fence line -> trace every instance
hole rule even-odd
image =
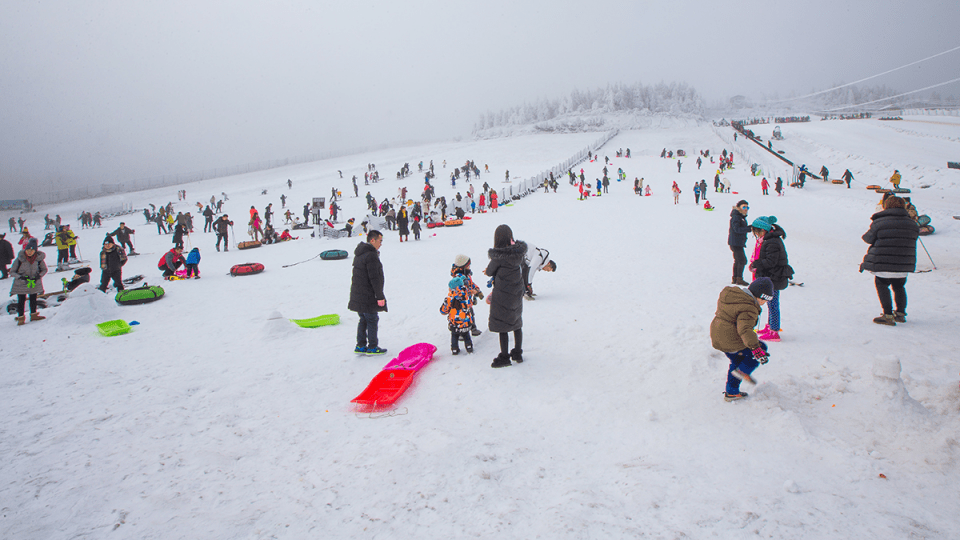
[[[543,179],[548,179],[552,171],[555,181],[559,181],[559,176],[565,173],[576,165],[586,160],[591,152],[595,153],[620,132],[617,128],[606,133],[591,145],[583,149],[564,161],[553,167],[519,182],[500,189],[498,194],[499,200],[504,201],[511,200],[516,190],[517,196],[542,186]]]

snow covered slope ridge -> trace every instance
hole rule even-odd
[[[944,163],[960,159],[960,143],[934,125],[906,119],[893,128],[874,120],[814,122],[783,127],[785,153],[815,171],[825,164],[836,178],[848,167],[857,176],[853,189],[813,180],[803,189],[765,196],[741,154],[749,149],[704,125],[622,132],[575,171],[595,183],[609,157],[610,192],[584,201],[562,177],[557,193],[540,191],[452,228],[425,229],[421,240],[399,243],[396,231],[386,231],[381,252],[389,312],[381,314],[379,337],[387,356],[355,356],[356,314],[346,311],[356,237],[318,240],[299,230],[300,240],[243,251],[218,252],[198,216],[187,244],[201,250],[200,279],[162,283],[156,264],[172,242],[137,214],[126,216],[138,252],[122,270],[164,287],[167,296],[152,304],[123,307],[86,284],[57,306],[40,310],[48,319],[16,327],[11,316],[0,324],[0,453],[0,537],[21,539],[528,538],[960,538],[959,382],[960,266],[958,174]],[[340,220],[365,217],[365,192],[379,200],[422,191],[422,174],[395,180],[402,163],[435,163],[437,193],[450,199],[471,182],[449,183],[450,170],[471,158],[483,172],[471,184],[504,187],[504,171],[523,179],[564,160],[598,138],[598,133],[530,135],[395,149],[128,195],[136,207],[173,202],[176,211],[196,211],[195,203],[228,194],[224,207],[242,241],[251,205],[263,213],[268,202],[282,223],[281,193],[298,217],[305,202],[342,189]],[[750,201],[749,218],[776,215],[798,284],[781,292],[782,332],[747,399],[727,404],[722,398],[728,359],[710,346],[709,329],[720,291],[729,283],[732,258],[726,243],[730,209],[740,198]],[[491,370],[499,346],[496,334],[483,331],[472,354],[451,355],[446,319],[440,312],[456,255],[471,257],[475,282],[487,293],[484,269],[496,226],[509,223],[517,238],[549,250],[558,271],[535,275],[536,300],[523,302],[523,364]],[[917,271],[908,278],[908,322],[890,328],[871,322],[881,312],[872,276],[857,271],[867,246],[861,239],[880,196],[863,186],[884,183],[896,167],[918,208],[931,217],[937,233],[922,239],[938,269],[919,248]],[[429,341],[439,350],[389,415],[359,415],[349,403],[403,347]],[[75,226],[83,258],[95,260],[103,239],[121,220],[109,219],[101,229],[79,229],[78,212],[116,205],[120,196],[41,208],[27,217],[30,230],[40,234],[47,211]],[[735,193],[707,192],[715,212],[694,203],[693,184],[704,178],[712,189],[716,163],[695,164],[699,151],[739,148],[734,168],[723,173]],[[129,334],[105,339],[93,325],[113,318],[140,322]],[[342,324],[306,330],[287,320],[340,313]],[[230,278],[229,267],[250,261],[266,265],[261,274]],[[327,249],[346,249],[350,259],[300,263]],[[385,180],[364,186],[362,176],[373,162]],[[639,197],[631,190],[635,176],[651,187],[651,197]],[[659,158],[662,148],[687,151],[681,160]],[[488,305],[475,307],[479,328],[486,330]],[[43,278],[47,291],[57,289],[62,272]],[[682,190],[677,206],[668,192],[674,180]],[[631,149],[631,159],[615,157],[619,148]],[[187,201],[177,202],[176,188],[186,189]],[[349,181],[360,177],[357,199]],[[44,248],[52,266],[56,251]]]

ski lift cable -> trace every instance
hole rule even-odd
[[[853,108],[888,100],[927,90],[960,81],[960,77],[951,80],[932,85],[927,87],[903,93],[897,95],[857,104],[843,106],[831,109],[829,109],[819,112],[831,112],[846,109]]]
[[[849,83],[837,86],[829,89],[816,92],[802,96],[780,100],[768,102],[770,104],[775,104],[807,98],[827,93],[832,91],[850,86],[875,78],[894,72],[949,53],[960,50],[960,45],[953,48],[933,55],[884,72],[877,74]]]

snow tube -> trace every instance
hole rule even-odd
[[[934,233],[935,232],[935,228],[933,226],[929,225],[924,225],[919,227],[919,235],[924,236],[930,235]]]
[[[17,300],[12,300],[7,306],[7,310],[8,314],[15,315],[17,312]],[[47,307],[47,301],[42,298],[37,298],[37,306],[38,310]],[[25,307],[25,314],[28,310],[29,303]]]
[[[874,190],[881,189],[881,186],[877,185],[870,185],[866,186],[866,189],[870,190]]]
[[[320,258],[324,260],[337,260],[346,259],[348,256],[348,252],[344,250],[328,250],[320,253]]]
[[[841,185],[845,182],[841,179],[835,179],[831,181],[833,183],[831,184]]]
[[[230,270],[230,275],[236,277],[236,276],[251,275],[261,273],[264,269],[264,265],[260,263],[244,263],[242,264],[234,265]]]
[[[121,305],[134,305],[148,303],[158,300],[164,296],[164,289],[158,286],[143,285],[142,287],[120,291],[116,294],[115,301]]]
[[[238,243],[238,249],[242,250],[261,247],[261,242],[255,240],[253,241],[246,241]]]
[[[895,193],[911,193],[911,190],[906,188],[897,188],[893,190],[891,190]]]
[[[453,219],[445,222],[444,221],[444,226],[459,226],[463,224],[463,220],[461,219]]]
[[[432,223],[427,223],[427,228],[430,229],[444,226],[444,222],[430,222]]]
[[[883,188],[879,188],[874,191],[882,194],[889,193],[893,190]]]

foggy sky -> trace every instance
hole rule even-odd
[[[455,0],[391,1],[155,1],[23,2],[7,0],[0,3],[0,200],[68,186],[106,183],[391,142],[437,140],[468,135],[481,113],[619,82],[687,82],[709,103],[738,94],[750,96],[801,94],[865,77],[957,46],[960,11],[954,2],[834,1],[673,1],[573,2],[564,0],[459,2]],[[870,82],[907,91],[960,76],[960,51]],[[960,84],[938,89],[942,95],[960,95]]]

